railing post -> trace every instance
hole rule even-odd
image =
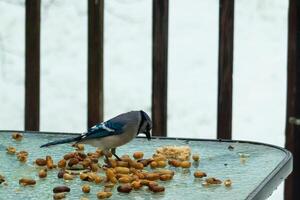
[[[98,123],[103,121],[103,59],[103,50],[104,16],[104,0],[88,0],[88,128]]]
[[[26,0],[25,17],[25,130],[37,131],[39,130],[40,104],[40,6],[40,0]]]
[[[153,0],[153,20],[152,51],[152,100],[152,111],[153,129],[152,133],[156,136],[167,136],[167,77],[168,43],[168,20],[169,0]]]
[[[232,89],[233,59],[233,52],[234,30],[234,0],[220,0],[219,23],[219,61],[218,90],[218,106],[217,129],[217,138],[227,139],[231,139],[232,135]]]
[[[288,150],[292,152],[293,156],[293,171],[285,182],[285,191],[284,196],[286,200],[296,200],[300,199],[299,181],[300,177],[300,124],[295,122],[299,121],[294,119],[300,119],[300,0],[289,0],[289,12],[288,35],[288,51],[287,84],[287,103],[286,126],[286,143],[285,145]]]

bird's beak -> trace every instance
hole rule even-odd
[[[148,140],[151,140],[151,135],[149,130],[148,129],[145,133]]]

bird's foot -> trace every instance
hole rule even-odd
[[[104,162],[107,163],[103,165],[103,167],[110,168],[112,167],[112,165],[107,155],[105,155],[105,159]]]
[[[112,168],[112,165],[108,163],[106,164],[105,164],[101,167],[106,168]]]
[[[122,159],[114,153],[113,154],[116,158],[118,161],[122,161]]]
[[[117,160],[119,161],[123,160],[118,156],[116,154],[116,148],[112,148],[111,151],[112,155],[114,155]]]

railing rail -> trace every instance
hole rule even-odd
[[[293,167],[294,171],[292,173],[288,178],[285,183],[285,192],[284,196],[286,200],[293,200],[300,199],[300,191],[298,185],[298,181],[300,178],[300,127],[298,122],[300,118],[300,1],[296,0],[290,0],[288,15],[289,20],[288,27],[288,46],[287,87],[287,102],[286,125],[286,148],[292,152],[293,156]]]
[[[285,199],[290,200],[300,199],[300,191],[297,187],[297,182],[300,178],[300,128],[299,124],[293,123],[289,119],[293,117],[300,120],[300,26],[300,1],[296,0],[289,0],[288,57],[288,83],[287,104],[286,127],[286,147],[294,154],[294,171],[285,183]],[[168,29],[169,7],[169,0],[153,0],[153,19],[152,26],[153,30],[152,45],[152,103],[153,135],[160,136],[167,136],[167,89],[168,67]],[[232,135],[232,117],[233,53],[234,31],[234,0],[219,0],[219,54],[218,93],[217,134],[217,138],[227,139],[231,139]],[[25,130],[39,131],[40,111],[40,32],[41,0],[26,0],[26,7],[25,56]],[[104,24],[104,0],[88,0],[88,99],[88,127],[103,120],[103,99],[104,94],[103,87],[103,46]]]
[[[233,49],[234,27],[234,0],[220,0],[219,9],[219,63],[218,86],[218,106],[217,129],[217,138],[226,139],[232,139],[232,86],[233,82],[232,78],[233,72]]]
[[[160,136],[167,136],[167,77],[168,46],[168,30],[169,0],[153,0],[153,25],[152,56],[152,109],[153,131],[153,135]]]
[[[104,99],[103,82],[103,51],[104,43],[103,45],[104,29],[104,0],[88,0],[88,127],[90,127],[102,121],[103,121],[103,116],[104,108],[103,103]]]
[[[25,21],[25,130],[39,130],[40,112],[40,51],[40,26],[41,4],[41,0],[26,0]]]

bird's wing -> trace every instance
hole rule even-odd
[[[82,136],[82,140],[90,139],[101,138],[114,135],[118,135],[122,133],[123,128],[125,124],[107,121],[96,125],[90,128],[87,133],[83,134]]]

